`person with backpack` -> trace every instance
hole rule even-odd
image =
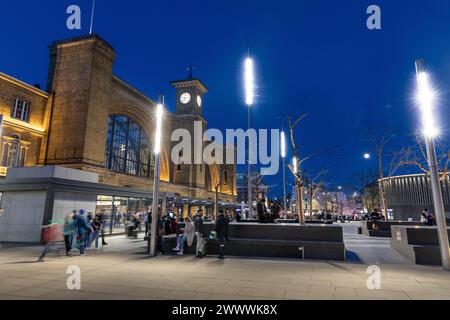
[[[225,240],[228,236],[229,223],[228,219],[224,216],[224,212],[220,208],[218,216],[216,220],[215,230],[217,234],[217,237],[219,241],[219,254],[218,258],[220,259],[224,259]]]
[[[205,243],[203,237],[204,232],[203,217],[202,219],[203,214],[203,210],[198,208],[197,212],[194,217],[195,234],[197,243],[196,250],[196,257],[198,258],[202,258],[206,255],[204,253],[204,249]]]

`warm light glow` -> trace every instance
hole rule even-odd
[[[286,147],[285,134],[283,130],[281,133],[281,157],[284,158],[286,157]]]
[[[156,123],[155,140],[154,154],[159,154],[161,150],[162,129],[163,108],[162,104],[158,104],[156,110]]]
[[[249,106],[253,105],[254,101],[254,87],[255,89],[254,80],[254,67],[253,60],[250,58],[246,58],[245,63],[244,81],[245,83],[245,96],[246,104]]]
[[[293,160],[293,169],[295,174],[299,173],[298,172],[298,168],[297,157],[294,157]]]
[[[418,89],[418,98],[421,109],[422,114],[423,128],[424,135],[430,137],[434,137],[438,135],[438,130],[435,123],[433,115],[433,103],[436,97],[429,83],[429,79],[428,74],[424,72],[420,72],[417,77]]]

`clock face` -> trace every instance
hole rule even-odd
[[[180,102],[183,104],[188,104],[191,100],[191,94],[187,92],[185,92],[180,95]]]
[[[200,95],[197,95],[197,103],[200,108],[202,105],[202,99]]]

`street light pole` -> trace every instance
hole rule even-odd
[[[251,107],[254,102],[254,69],[253,60],[248,56],[245,61],[244,81],[245,83],[245,100],[248,110],[248,132],[251,128]],[[251,158],[252,160],[251,151],[251,144],[250,133],[249,131],[248,148],[248,172],[247,176],[248,196],[248,210],[249,218],[251,219],[253,215],[253,200],[252,185]]]
[[[156,117],[155,144],[154,150],[155,160],[155,168],[154,172],[153,193],[152,216],[151,230],[150,256],[156,256],[157,252],[158,231],[157,229],[159,210],[159,193],[160,171],[160,157],[162,134],[162,126],[163,106],[163,102],[158,104],[156,108]],[[161,99],[164,101],[164,98]]]
[[[281,153],[283,170],[283,206],[285,213],[287,210],[286,190],[286,175],[285,171],[286,167],[285,161],[286,155],[286,145],[285,134],[283,130],[281,133]]]
[[[423,70],[423,60],[416,60],[416,72],[419,97],[419,101],[421,109],[424,132],[428,161],[431,183],[435,213],[436,218],[438,235],[441,252],[442,263],[444,270],[450,271],[450,256],[449,241],[447,232],[445,211],[443,201],[442,191],[439,176],[434,139],[437,133],[433,117],[432,107],[433,93],[428,82],[428,75]]]

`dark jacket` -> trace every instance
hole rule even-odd
[[[215,229],[216,233],[217,231],[217,236],[220,237],[222,236],[225,237],[228,235],[229,223],[228,219],[223,215],[219,215],[216,220]]]
[[[82,215],[77,215],[75,219],[75,227],[77,231],[78,234],[83,234],[91,230],[91,227],[88,221],[87,222],[87,218]]]
[[[203,220],[201,216],[197,214],[194,216],[194,220],[195,232],[200,232],[202,234],[204,233],[204,229]]]

